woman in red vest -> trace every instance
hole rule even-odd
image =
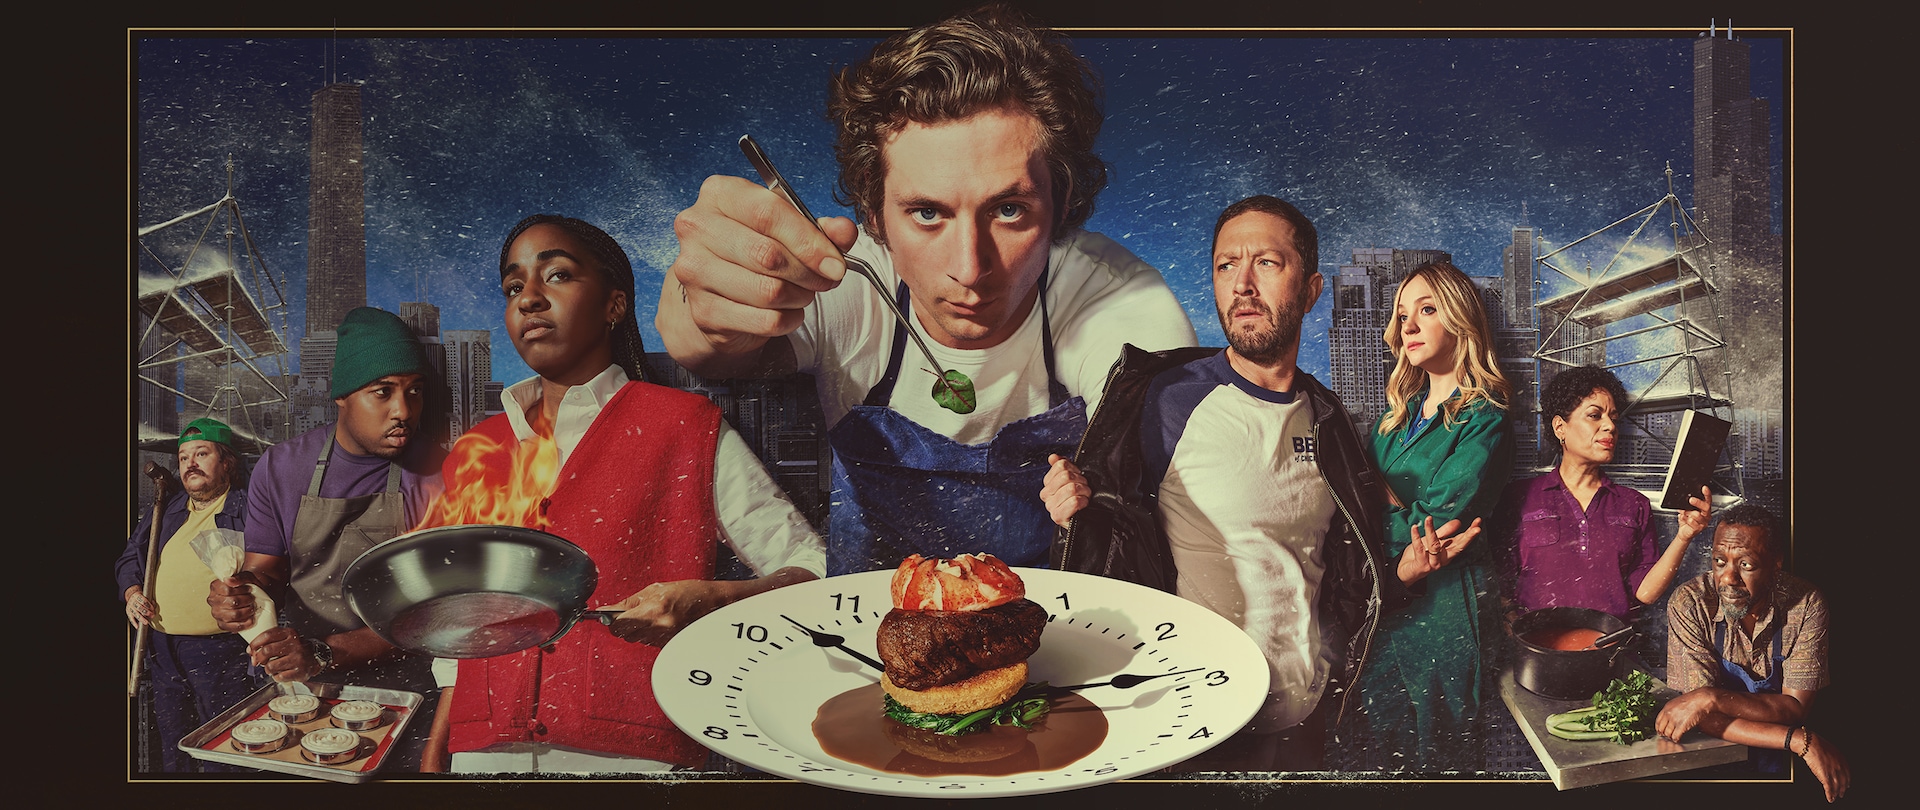
[[[535,648],[503,656],[436,663],[444,688],[423,770],[466,772],[641,772],[698,767],[709,753],[672,724],[651,694],[651,668],[661,646],[681,628],[717,607],[773,588],[818,577],[824,572],[823,545],[743,441],[706,398],[646,382],[642,344],[633,308],[634,280],[629,257],[607,233],[579,219],[537,214],[518,223],[503,244],[500,267],[506,330],[520,356],[537,375],[504,390],[504,413],[483,421],[454,444],[445,472],[448,505],[478,494],[482,501],[507,495],[508,479],[533,475],[539,489],[519,522],[566,538],[589,552],[600,574],[591,604],[624,609],[611,627],[588,621],[576,625],[549,650]],[[716,582],[716,538],[725,541],[758,578]]]

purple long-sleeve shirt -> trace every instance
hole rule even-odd
[[[1510,485],[1502,499],[1502,516],[1496,525],[1511,532],[1507,552],[1508,589],[1524,611],[1557,606],[1583,607],[1607,612],[1623,619],[1637,602],[1633,594],[1662,554],[1654,535],[1650,501],[1642,494],[1603,477],[1601,485],[1584,511],[1555,471]]]

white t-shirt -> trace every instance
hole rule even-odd
[[[1321,544],[1338,509],[1313,457],[1313,410],[1308,400],[1260,388],[1231,371],[1222,354],[1198,362],[1205,376],[1190,381],[1183,395],[1162,398],[1163,411],[1184,411],[1190,404],[1159,488],[1160,520],[1178,573],[1176,593],[1236,623],[1260,647],[1270,665],[1270,699],[1250,727],[1260,731],[1278,731],[1300,723],[1313,711],[1325,686],[1331,663],[1321,636],[1316,607],[1325,565]],[[1176,424],[1182,415],[1176,412],[1165,419]]]
[[[1046,307],[1052,330],[1057,376],[1070,393],[1085,398],[1091,415],[1124,342],[1149,350],[1194,346],[1198,342],[1186,314],[1158,271],[1104,235],[1080,231],[1050,250]],[[962,416],[940,406],[930,395],[937,378],[909,337],[890,407],[915,423],[967,445],[989,441],[1006,424],[1044,412],[1050,407],[1040,308],[1036,305],[1010,338],[993,348],[974,350],[948,349],[930,338],[911,311],[908,317],[943,367],[967,374],[979,395],[977,410]],[[839,286],[818,296],[796,331],[788,335],[800,370],[814,374],[826,424],[835,426],[885,374],[897,322],[871,283],[851,272]],[[850,252],[870,263],[892,297],[899,280],[888,251],[863,233]]]

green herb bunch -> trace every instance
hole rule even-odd
[[[1645,672],[1635,671],[1624,679],[1614,679],[1600,692],[1594,694],[1593,705],[1549,716],[1546,720],[1548,731],[1555,736],[1570,740],[1608,740],[1621,744],[1629,744],[1650,737],[1660,704],[1653,695],[1654,687],[1652,679]]]

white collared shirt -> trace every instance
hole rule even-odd
[[[824,577],[824,543],[766,471],[765,467],[730,424],[722,419],[715,451],[714,501],[724,540],[758,577],[786,567],[799,567]],[[561,467],[604,407],[630,379],[617,363],[582,385],[569,387],[563,396],[552,427]],[[541,379],[535,376],[509,386],[503,393],[504,411],[517,439],[525,441],[536,436],[525,415],[542,397]]]

